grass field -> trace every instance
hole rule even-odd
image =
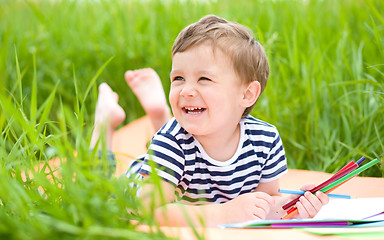
[[[171,61],[170,52],[173,41],[181,29],[207,14],[214,14],[245,25],[254,31],[257,38],[265,48],[270,62],[271,72],[267,87],[251,114],[278,127],[284,144],[290,168],[297,168],[333,172],[349,161],[364,156],[368,159],[378,158],[382,163],[364,172],[363,176],[384,176],[384,18],[380,11],[384,6],[383,1],[366,0],[238,1],[112,1],[102,0],[96,1],[0,0],[0,214],[0,237],[12,239],[47,238],[77,238],[82,239],[105,238],[164,238],[160,233],[140,234],[128,219],[136,219],[140,222],[150,222],[150,214],[137,216],[125,211],[139,206],[131,189],[126,187],[130,180],[110,178],[101,171],[94,171],[90,166],[95,163],[95,157],[88,149],[94,114],[98,85],[105,80],[120,96],[120,103],[126,109],[127,123],[145,114],[123,78],[124,71],[151,66],[158,72],[168,93]],[[33,178],[24,183],[19,176],[22,170],[29,169],[38,161],[46,161],[55,156],[68,159],[63,166],[63,178],[50,182],[44,174],[35,172]],[[44,194],[37,187],[42,185]],[[72,180],[75,173],[76,185]]]

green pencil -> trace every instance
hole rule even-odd
[[[328,185],[320,190],[321,192],[325,192],[340,184],[349,179],[357,175],[363,171],[367,169],[375,164],[379,162],[378,159],[374,159],[366,164],[354,170],[348,174],[333,182]]]

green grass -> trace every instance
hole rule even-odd
[[[120,102],[127,113],[127,123],[145,114],[122,76],[127,69],[152,67],[159,73],[167,94],[169,90],[170,52],[173,41],[181,29],[210,13],[241,23],[251,28],[267,51],[271,68],[268,86],[251,114],[277,126],[282,137],[290,167],[330,172],[334,172],[348,161],[365,156],[369,159],[378,158],[382,162],[361,174],[365,176],[384,176],[383,159],[384,151],[384,19],[380,11],[384,6],[383,1],[366,0],[314,1],[171,1],[64,1],[0,0],[0,203],[0,237],[9,239],[52,238],[84,239],[103,238],[163,238],[162,233],[140,233],[129,219],[135,219],[143,223],[151,222],[151,214],[135,216],[127,211],[137,209],[140,204],[135,198],[126,178],[110,178],[93,166],[97,160],[88,149],[97,97],[97,85],[106,80],[120,96]],[[30,169],[33,164],[50,160],[54,155],[66,160],[62,167],[62,177],[49,182],[43,172],[33,172],[34,178],[24,183],[19,176],[22,170]],[[44,193],[38,190],[43,187]]]

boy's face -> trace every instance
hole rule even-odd
[[[226,131],[234,131],[237,127],[243,113],[246,107],[242,101],[245,89],[247,88],[246,84],[242,84],[234,69],[230,58],[226,55],[217,47],[214,53],[210,44],[202,44],[177,53],[173,56],[172,69],[170,76],[171,80],[171,86],[169,98],[172,110],[175,117],[184,129],[195,136],[213,136]]]

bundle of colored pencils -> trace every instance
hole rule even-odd
[[[365,160],[364,156],[356,162],[352,161],[350,162],[336,173],[330,178],[317,186],[310,190],[311,193],[315,193],[318,191],[325,192],[323,193],[328,194],[348,181],[370,167],[379,162],[377,159],[375,159],[366,164],[361,166],[361,165]],[[300,196],[285,204],[282,208],[285,210],[289,209],[286,214],[282,219],[289,219],[298,214],[298,209],[294,206],[299,200],[301,196]]]

